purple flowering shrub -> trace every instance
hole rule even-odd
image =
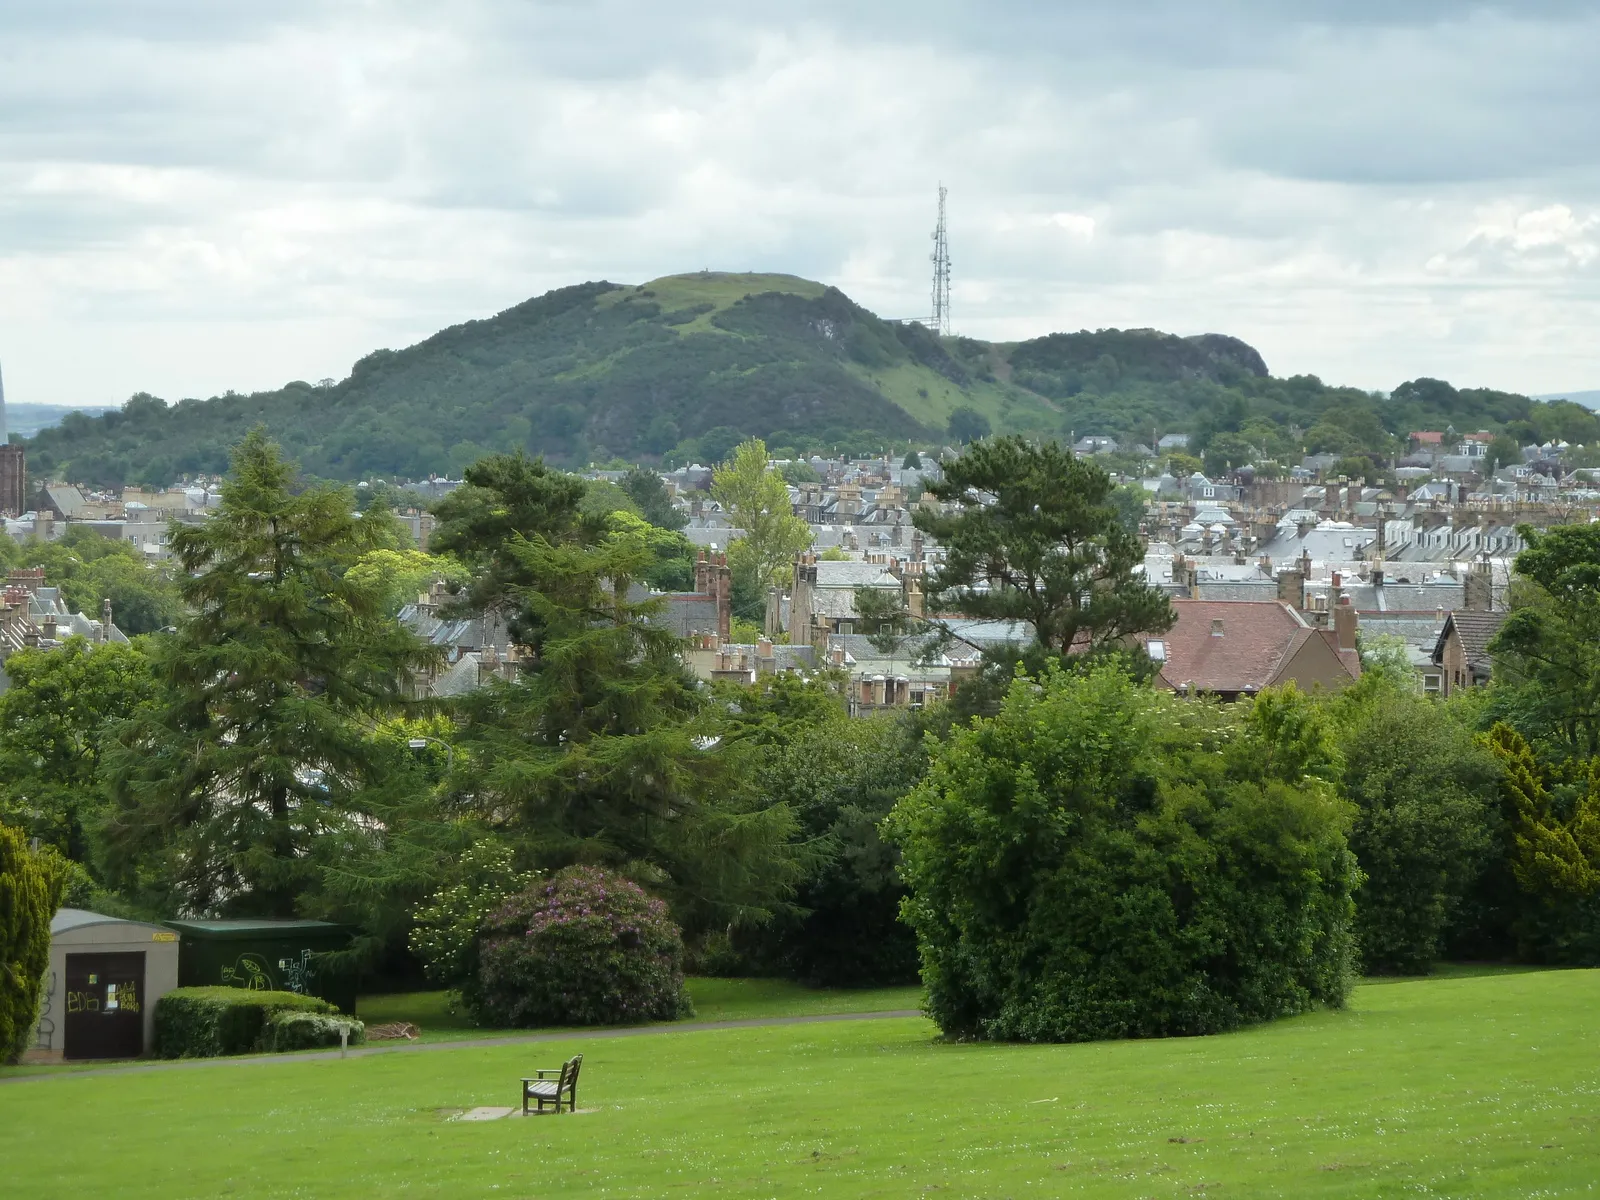
[[[481,1024],[511,1026],[620,1024],[675,1019],[693,1012],[684,984],[682,938],[664,903],[621,876],[593,867],[569,867],[510,897],[486,917],[481,928],[475,1005]]]

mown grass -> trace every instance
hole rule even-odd
[[[1060,1046],[942,1045],[922,1019],[878,1020],[451,1050],[195,1068],[93,1078],[70,1076],[0,1085],[0,1161],[8,1195],[115,1194],[119,1196],[914,1196],[1547,1196],[1587,1194],[1600,1176],[1600,1056],[1593,1014],[1600,999],[1600,971],[1441,977],[1358,989],[1350,1006],[1215,1038]],[[463,1125],[446,1118],[469,1106],[512,1103],[520,1074],[577,1050],[586,1054],[579,1115]]]
[[[778,979],[731,979],[692,977],[686,983],[695,1007],[693,1022],[709,1022],[791,1016],[887,1011],[919,1008],[921,995],[919,986],[875,989],[817,989]],[[356,1015],[368,1023],[407,1021],[420,1027],[422,1042],[498,1036],[521,1031],[477,1027],[463,1014],[452,1009],[447,991],[361,996]]]

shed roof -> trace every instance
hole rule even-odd
[[[159,930],[163,926],[141,921],[133,921],[75,908],[62,908],[56,912],[51,921],[50,930],[52,935],[58,935],[74,929],[103,924],[125,924],[138,926],[152,930]]]
[[[245,935],[269,936],[296,933],[316,933],[343,934],[349,931],[343,926],[324,921],[292,919],[175,919],[163,923],[168,927],[197,938],[230,938]]]

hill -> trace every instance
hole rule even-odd
[[[1217,333],[1184,338],[1150,329],[1067,332],[1006,345],[937,335],[920,325],[883,321],[834,288],[790,276],[701,272],[629,286],[597,281],[552,291],[494,316],[448,328],[409,348],[371,352],[341,381],[293,382],[273,391],[167,403],[144,393],[100,417],[74,411],[30,444],[31,473],[93,484],[166,483],[180,476],[223,471],[229,447],[259,422],[313,475],[338,479],[456,473],[485,452],[520,446],[568,465],[611,459],[716,461],[743,436],[761,435],[776,452],[857,451],[943,441],[952,411],[973,408],[996,430],[1065,436],[1093,433],[1147,443],[1164,432],[1190,432],[1194,450],[1219,445],[1215,463],[1296,459],[1308,449],[1383,457],[1401,447],[1408,428],[1509,428],[1518,438],[1557,433],[1573,442],[1600,440],[1594,416],[1577,405],[1542,405],[1509,393],[1463,390],[1433,379],[1407,382],[1387,398],[1324,384],[1313,376],[1274,379],[1258,352],[1243,342]]]

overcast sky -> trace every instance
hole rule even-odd
[[[634,282],[694,269],[786,271],[832,283],[886,317],[925,313],[936,184],[948,185],[955,329],[989,339],[1112,326],[1236,334],[1259,348],[1273,370],[1385,390],[1420,374],[1535,393],[1600,384],[1600,0],[1475,7],[1429,0],[1062,2],[754,4],[700,0],[539,3],[532,0],[273,0],[0,0],[0,362],[11,401],[113,404],[142,389],[173,399],[347,374],[354,359],[583,279]]]

